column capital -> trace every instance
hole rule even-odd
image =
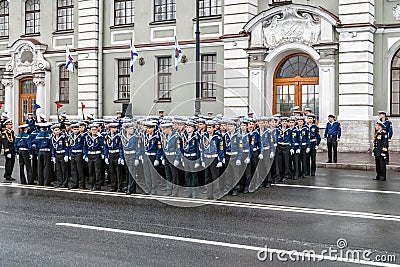
[[[35,75],[33,79],[34,84],[37,86],[45,86],[45,77],[44,73],[39,73],[35,74]]]
[[[3,78],[5,79],[1,79],[1,84],[2,82],[3,86],[7,87],[11,87],[12,89],[14,82],[12,78]]]

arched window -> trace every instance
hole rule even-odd
[[[9,35],[9,2],[6,0],[1,0],[0,3],[0,37],[8,37]]]
[[[66,68],[66,65],[64,64],[60,66],[59,67],[59,102],[62,103],[68,103],[69,101],[69,72]]]
[[[40,1],[38,0],[27,0],[25,3],[25,33],[28,34],[39,34],[40,32]]]
[[[400,49],[393,58],[391,68],[391,81],[390,100],[390,112],[391,116],[400,116]]]
[[[277,67],[274,78],[274,98],[273,113],[279,113],[283,116],[290,116],[294,106],[299,106],[302,111],[307,107],[311,108],[318,119],[319,109],[319,69],[315,61],[305,54],[294,54],[283,59]]]

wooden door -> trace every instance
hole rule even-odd
[[[33,82],[32,76],[28,78],[25,78],[20,80],[19,85],[20,90],[19,101],[19,121],[20,125],[25,123],[28,116],[28,113],[32,113],[34,114],[34,118],[36,118],[36,86]]]

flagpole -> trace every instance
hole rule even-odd
[[[199,0],[196,0],[196,33],[195,31],[196,37],[196,90],[195,111],[195,115],[197,116],[201,114],[200,90],[201,85],[200,78],[200,32],[199,11]]]

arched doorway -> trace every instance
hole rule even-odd
[[[20,124],[24,124],[27,118],[29,112],[30,113],[34,113],[34,118],[36,118],[36,97],[37,89],[32,77],[27,77],[29,78],[24,78],[19,81],[19,92],[20,90],[19,99],[19,122]]]
[[[278,65],[274,74],[273,111],[275,113],[279,113],[283,116],[290,116],[293,108],[298,105],[302,111],[307,107],[311,108],[318,119],[319,111],[319,69],[314,60],[305,54],[293,54],[284,58]]]

